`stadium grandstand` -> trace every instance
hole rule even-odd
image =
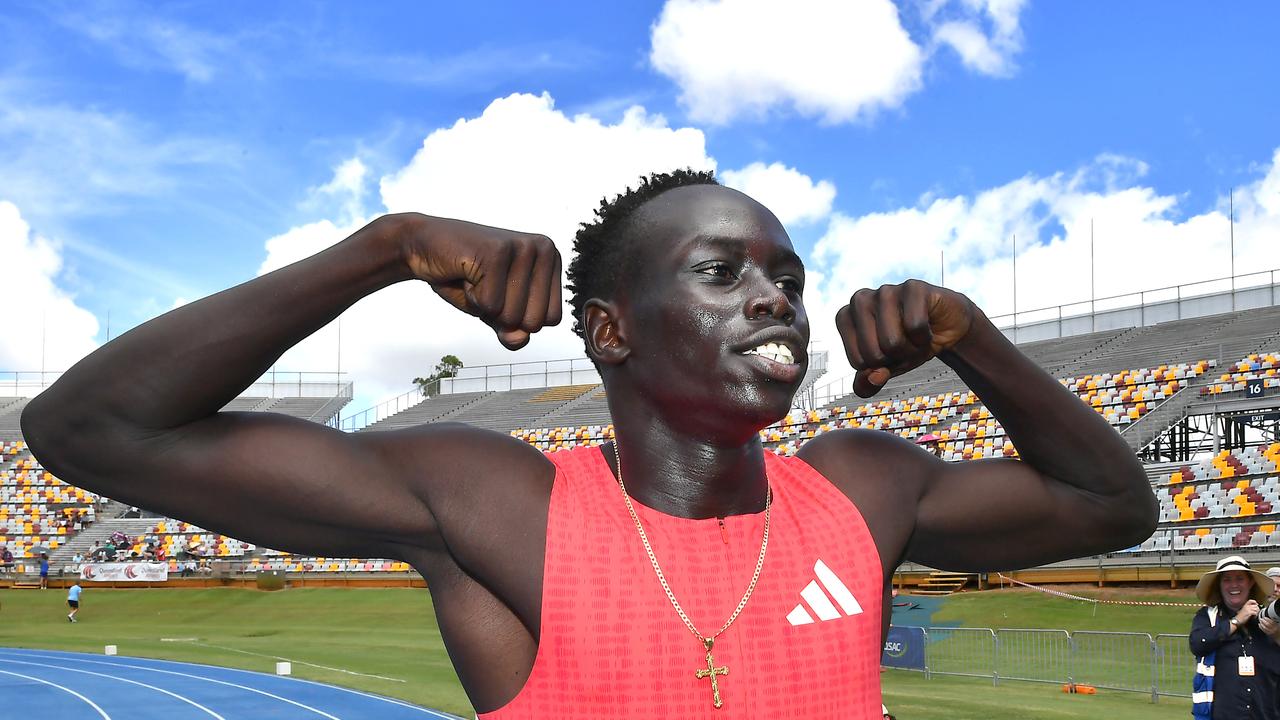
[[[1021,571],[1042,581],[1164,582],[1193,579],[1226,548],[1267,564],[1280,562],[1280,308],[1274,283],[1265,296],[1222,293],[1183,300],[1171,319],[1167,303],[1035,322],[1004,329],[1026,354],[1113,425],[1144,463],[1161,509],[1160,526],[1150,539],[1122,552]],[[0,544],[7,544],[16,558],[11,570],[20,577],[33,573],[38,552],[49,552],[55,572],[118,532],[130,538],[119,557],[160,557],[175,575],[252,576],[269,570],[298,578],[336,576],[401,581],[416,574],[404,563],[382,559],[303,557],[251,545],[172,518],[150,517],[52,478],[24,446],[17,423],[25,398],[0,396]],[[505,432],[546,451],[603,443],[613,437],[605,391],[589,362],[577,360],[470,368],[441,384],[429,398],[416,391],[338,421],[338,413],[351,397],[351,384],[327,384],[327,390],[262,391],[276,385],[260,383],[226,409],[282,413],[354,432],[379,432],[431,422],[459,422]],[[825,354],[816,352],[794,410],[760,434],[767,449],[792,455],[811,437],[838,428],[867,428],[896,434],[950,462],[1018,455],[996,419],[947,366],[935,359],[909,374],[892,379],[873,400],[853,396],[848,376],[824,382]],[[901,582],[927,589],[938,575],[932,569],[907,564],[900,571]],[[192,574],[189,560],[204,560]],[[961,584],[985,579],[960,577]]]

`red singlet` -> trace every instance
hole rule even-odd
[[[710,680],[697,678],[694,671],[706,668],[705,650],[677,615],[656,578],[615,479],[598,447],[548,454],[557,469],[549,508],[540,641],[532,673],[518,695],[504,707],[480,716],[486,720],[566,718],[837,718],[844,720],[879,720],[881,705],[879,670],[883,581],[879,555],[860,513],[845,495],[802,460],[765,453],[767,471],[774,495],[768,551],[757,587],[737,621],[714,642],[715,666],[728,666],[728,675],[716,677],[724,707],[713,708]],[[702,521],[673,517],[634,503],[672,591],[699,631],[711,635],[728,619],[748,585],[757,560],[763,529],[763,513]]]

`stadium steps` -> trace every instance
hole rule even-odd
[[[321,424],[328,424],[336,419],[343,408],[351,401],[351,397],[336,396],[326,400],[324,404],[304,419]]]
[[[583,386],[567,386],[576,388],[577,394],[570,398],[563,398],[570,393],[552,393],[546,388],[512,390],[493,394],[449,416],[446,420],[466,423],[479,427],[506,433],[519,428],[533,428],[546,426],[542,420],[583,394],[594,392],[595,385]]]
[[[1119,433],[1134,452],[1139,452],[1149,444],[1187,416],[1189,406],[1199,398],[1199,390],[1204,384],[1188,384],[1180,389],[1161,404],[1132,423],[1122,428]]]
[[[922,580],[918,588],[912,590],[912,594],[941,596],[950,595],[964,588],[975,576],[970,574],[934,571],[930,573],[928,577]]]
[[[74,536],[50,555],[50,572],[60,571],[66,565],[70,564],[71,559],[77,551],[87,556],[95,541],[102,541],[104,545],[114,531],[120,531],[132,538],[145,534],[156,522],[155,518],[113,518],[109,519],[100,519]]]
[[[543,427],[560,427],[603,426],[611,424],[612,420],[603,386],[596,384],[588,387],[588,391],[583,392],[577,397],[540,419]]]
[[[428,423],[454,420],[453,416],[495,394],[492,390],[479,392],[446,394],[426,398],[410,407],[388,416],[359,430],[361,432],[394,430]]]
[[[28,398],[1,398],[0,403],[0,442],[18,440],[22,438],[20,423],[22,411],[28,402]]]

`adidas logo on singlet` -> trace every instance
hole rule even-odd
[[[809,583],[800,593],[802,600],[787,616],[788,622],[794,626],[815,623],[814,614],[821,621],[835,620],[843,616],[852,616],[863,612],[861,607],[848,588],[824,562],[819,559],[815,564],[814,569],[817,579]]]

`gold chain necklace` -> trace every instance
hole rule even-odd
[[[618,443],[615,438],[613,446],[619,484],[626,505],[657,577],[671,604],[685,625],[703,645],[705,649],[707,668],[695,670],[696,679],[710,679],[714,708],[722,708],[722,703],[716,676],[725,676],[730,672],[727,666],[716,667],[712,655],[714,640],[727,630],[745,607],[755,588],[761,572],[766,552],[769,534],[772,491],[766,476],[765,520],[761,548],[752,578],[742,598],[733,612],[723,625],[713,635],[705,636],[699,632],[680,605],[666,580],[625,486],[623,479]]]

